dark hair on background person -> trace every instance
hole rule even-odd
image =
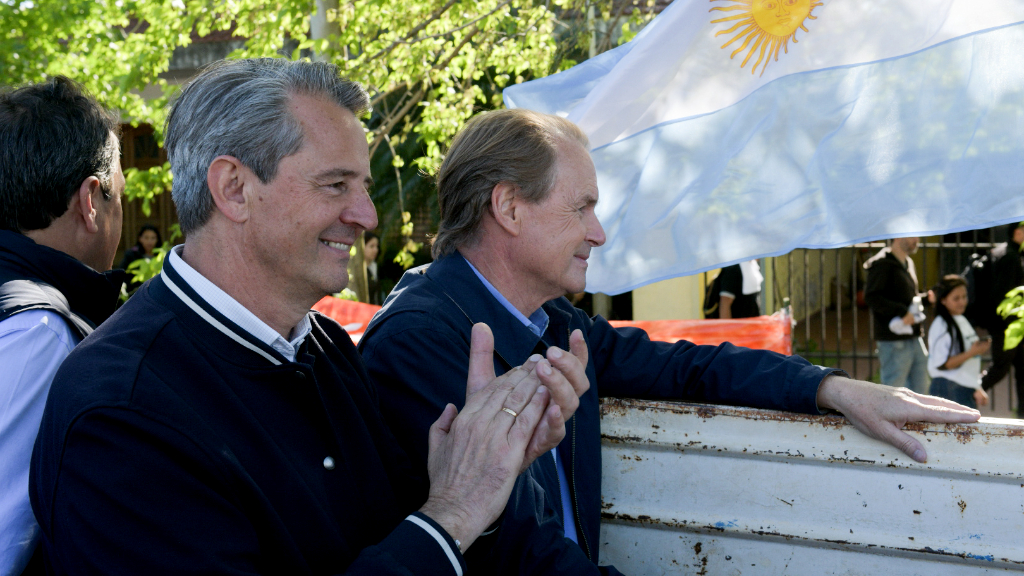
[[[950,346],[950,357],[958,353],[966,351],[963,337],[955,321],[947,308],[941,301],[958,287],[968,287],[968,282],[963,276],[956,274],[948,274],[943,277],[941,281],[932,288],[935,299],[934,303],[936,315],[944,320],[951,338],[958,346]]]
[[[136,236],[137,240],[134,246],[140,250],[143,248],[141,238],[144,232],[151,231],[155,233],[156,237],[156,246],[159,247],[162,243],[162,236],[158,228],[152,224],[143,224],[140,228]]]
[[[440,220],[438,232],[432,241],[432,256],[437,259],[474,240],[483,216],[489,208],[493,188],[504,181],[517,186],[522,197],[533,204],[544,200],[554,185],[558,146],[573,142],[588,148],[588,139],[579,127],[564,118],[523,109],[504,109],[482,113],[469,120],[453,141],[437,174],[437,183]]]
[[[0,92],[0,228],[21,233],[45,228],[66,212],[72,198],[84,180],[91,176],[98,177],[105,200],[110,198],[114,163],[119,161],[119,143],[110,135],[120,136],[120,125],[118,119],[106,111],[75,82],[63,76],[56,76],[46,82]]]

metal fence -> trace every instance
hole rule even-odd
[[[771,313],[787,305],[791,306],[796,325],[793,332],[795,352],[818,364],[842,368],[856,378],[877,381],[879,368],[873,335],[874,331],[872,317],[862,295],[867,276],[862,264],[889,243],[883,242],[859,244],[834,250],[796,250],[784,256],[764,259],[761,264],[765,274],[765,288],[762,292],[762,310]],[[984,254],[997,243],[1006,240],[1005,228],[993,228],[922,239],[914,259],[922,293],[935,284],[942,275],[961,272],[970,264],[972,254]],[[1011,386],[1004,380],[991,391],[990,410],[1009,415],[1015,405]],[[986,366],[992,359],[987,355],[982,361]]]

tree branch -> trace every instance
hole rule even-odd
[[[604,37],[601,41],[597,51],[599,54],[611,49],[612,35],[623,15],[625,9],[628,4],[622,1],[615,15],[607,26],[605,32]],[[634,0],[632,5],[634,9],[639,10],[639,7],[635,5],[636,1]]]
[[[451,51],[448,57],[432,66],[431,70],[438,70],[447,66],[460,52],[462,47],[464,47],[480,30],[474,25],[472,30],[464,36],[460,43]]]
[[[408,114],[410,110],[422,100],[426,94],[426,90],[422,87],[401,109],[390,118],[384,120],[377,130],[378,132],[370,146],[370,157],[374,156],[376,150],[384,139],[397,124],[402,119]]]
[[[407,33],[403,39],[394,41],[387,47],[381,50],[367,60],[373,61],[390,53],[394,48],[403,43],[409,38],[414,36],[438,18],[459,0],[449,0],[445,4],[436,10],[423,22],[416,26]]]
[[[463,25],[445,32],[427,36],[421,37],[411,41],[395,41],[404,44],[411,44],[420,42],[425,40],[438,38],[446,36],[463,29],[474,25],[478,22],[492,15],[505,6],[511,3],[512,0],[505,0],[489,12]]]
[[[405,116],[416,105],[426,96],[426,87],[422,88],[396,112],[384,118],[376,131],[376,135],[370,147],[371,158],[385,137]],[[463,47],[481,30],[474,25],[472,30],[466,34],[459,44],[455,46],[445,58],[432,65],[431,70],[440,70],[447,66],[460,52]],[[386,94],[390,94],[404,86],[404,84],[389,90]],[[429,73],[423,82],[429,83]],[[386,93],[379,93],[378,97],[382,99]],[[403,100],[407,97],[403,96]]]

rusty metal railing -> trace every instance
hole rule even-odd
[[[925,444],[929,462],[919,465],[891,446],[864,436],[838,416],[812,416],[752,409],[665,402],[607,399],[602,404],[603,521],[600,541],[602,562],[634,576],[699,574],[790,575],[851,574],[924,574],[941,576],[993,574],[1024,570],[1024,550],[1019,541],[1024,524],[1024,421],[986,418],[971,425],[909,424],[905,429]]]

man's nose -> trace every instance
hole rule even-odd
[[[354,204],[342,212],[341,221],[347,224],[358,226],[365,230],[372,230],[376,228],[378,224],[378,220],[375,207],[367,191],[363,191],[356,199]]]
[[[588,227],[588,232],[586,237],[586,241],[595,247],[602,246],[606,241],[605,233],[602,226],[596,216],[597,215],[591,215],[591,221]]]

